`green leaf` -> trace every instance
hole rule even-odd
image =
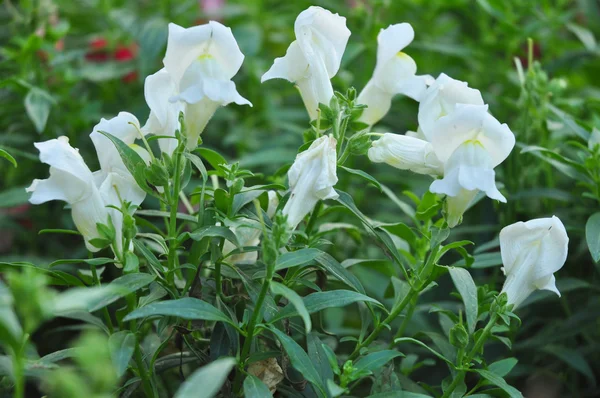
[[[474,256],[474,261],[471,266],[471,268],[488,268],[500,265],[502,265],[502,258],[500,252],[495,252],[491,253],[484,253],[478,254]],[[453,267],[462,267],[466,265],[466,261],[463,259],[452,264]]]
[[[142,158],[136,151],[126,144],[120,139],[110,134],[103,131],[98,131],[112,141],[116,148],[124,164],[133,177],[140,188],[150,194],[154,195],[154,191],[147,185],[144,172],[147,166],[145,162]]]
[[[366,293],[362,285],[358,279],[329,254],[321,251],[321,254],[315,258],[316,262],[320,265],[327,271],[337,279],[343,282],[348,286],[361,293]]]
[[[324,384],[305,351],[290,337],[275,327],[269,326],[269,329],[274,333],[281,343],[288,356],[293,367],[304,376],[304,378],[310,382],[316,389],[317,394],[321,397],[327,397],[326,389]]]
[[[49,116],[52,103],[52,97],[45,91],[35,87],[30,90],[25,98],[24,104],[28,116],[34,125],[37,132],[41,134],[44,130]]]
[[[579,372],[587,378],[592,386],[596,387],[596,380],[594,374],[594,372],[582,354],[578,351],[566,347],[555,345],[551,345],[543,348],[543,351],[555,356],[564,362],[572,368]]]
[[[229,228],[221,226],[210,225],[199,228],[192,232],[185,232],[179,236],[178,240],[181,242],[185,240],[184,237],[188,237],[196,241],[199,241],[206,237],[216,237],[225,239],[229,241],[235,245],[235,246],[240,247],[240,244],[236,236]]]
[[[482,369],[474,369],[474,371],[481,375],[485,379],[495,385],[499,387],[507,393],[508,393],[511,398],[523,398],[523,396],[518,390],[511,386],[507,384],[505,380],[501,377],[490,371]]]
[[[311,248],[305,248],[292,252],[288,252],[283,254],[278,257],[275,266],[275,270],[280,270],[284,269],[308,264],[314,261],[317,257],[323,253],[323,252],[317,249]]]
[[[129,331],[125,330],[114,333],[110,337],[108,343],[112,362],[118,377],[120,377],[124,374],[133,355],[136,341],[135,335]]]
[[[506,377],[514,367],[518,361],[516,358],[506,358],[493,363],[488,366],[488,370],[501,377]]]
[[[13,298],[10,291],[6,285],[0,280],[0,341],[8,343],[13,349],[18,349],[23,331],[17,317],[12,308]]]
[[[286,298],[295,309],[302,319],[305,325],[305,329],[306,333],[309,333],[312,327],[310,315],[309,314],[302,299],[296,292],[284,285],[273,281],[270,285],[271,290],[274,295],[280,295]]]
[[[306,310],[311,314],[322,310],[326,308],[343,307],[356,302],[369,302],[382,306],[378,301],[363,294],[347,290],[332,290],[334,291],[317,292],[310,294],[302,299]],[[285,307],[277,313],[271,322],[275,322],[288,317],[298,316],[299,314],[295,307],[290,304]]]
[[[587,244],[590,252],[594,261],[596,262],[600,261],[600,211],[590,216],[586,223],[585,231]]]
[[[477,287],[470,274],[465,268],[448,267],[449,271],[454,284],[461,296],[464,304],[466,317],[469,333],[472,334],[475,330],[478,314],[478,308]]]
[[[196,149],[200,154],[214,169],[218,171],[220,170],[219,166],[223,164],[227,164],[228,163],[224,157],[217,152],[207,148],[201,147]]]
[[[198,369],[186,379],[175,394],[173,398],[212,398],[218,393],[232,369],[236,364],[235,358],[222,358],[213,362]]]
[[[334,375],[328,356],[323,347],[323,342],[319,338],[316,333],[311,333],[307,335],[307,351],[310,359],[320,375],[322,381],[333,379]]]
[[[124,317],[123,321],[126,321],[153,316],[172,316],[190,320],[221,321],[233,325],[232,321],[229,317],[209,303],[195,298],[188,297],[183,299],[161,301],[152,303],[133,311]]]
[[[372,184],[382,192],[383,192],[383,189],[380,183],[372,176],[364,171],[343,166],[338,166],[338,168],[340,168],[350,173],[358,176],[364,179]]]
[[[429,346],[422,342],[413,338],[405,337],[401,338],[394,339],[394,343],[397,344],[404,342],[410,342],[414,344],[416,344],[426,349],[436,356],[444,361],[452,368],[454,368],[454,366],[453,362],[438,352],[431,348]]]
[[[354,373],[373,372],[378,369],[382,367],[387,363],[395,358],[400,356],[404,356],[404,354],[400,352],[393,350],[381,350],[383,351],[374,352],[367,355],[358,360],[353,366],[354,368]]]
[[[187,152],[183,152],[184,156],[196,167],[201,174],[203,181],[205,181],[206,182],[208,178],[208,174],[206,169],[202,161],[199,157],[194,154]]]
[[[54,312],[57,314],[74,311],[81,310],[93,312],[105,307],[123,297],[134,292],[150,283],[154,280],[154,276],[143,273],[125,275],[116,279],[109,284],[98,287],[84,288],[76,288],[65,291],[58,296],[54,303]]]
[[[17,163],[13,156],[8,153],[8,152],[1,148],[0,149],[0,157],[7,159],[15,168],[17,167]]]
[[[253,375],[249,374],[244,381],[243,385],[244,395],[245,398],[264,398],[271,397],[272,395],[269,389],[260,379]]]

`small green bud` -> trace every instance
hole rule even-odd
[[[134,239],[137,234],[137,230],[135,218],[131,215],[130,214],[126,214],[123,219],[123,234],[125,238],[125,239],[129,240]]]
[[[168,186],[169,177],[169,173],[167,169],[163,163],[156,160],[151,163],[149,167],[145,169],[144,174],[147,181],[151,184],[155,186],[160,186],[164,187]]]
[[[466,348],[469,343],[469,335],[465,328],[462,324],[456,324],[450,329],[449,338],[450,343],[454,346],[458,348]]]
[[[367,153],[372,144],[369,136],[365,133],[360,133],[352,136],[349,143],[350,147],[350,153],[354,155],[363,155]]]

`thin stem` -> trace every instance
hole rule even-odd
[[[190,215],[193,215],[194,213],[194,209],[187,197],[183,191],[182,190],[179,194],[179,197],[186,208],[186,209]]]
[[[29,338],[29,334],[25,334],[18,349],[13,351],[13,369],[15,382],[14,391],[14,398],[24,398],[25,394],[25,380],[23,354],[25,350],[25,347]]]
[[[155,160],[155,157],[148,142],[145,137],[145,136],[141,130],[140,130],[139,126],[133,123],[129,122],[129,124],[133,125],[135,127],[139,134],[144,144],[144,145],[152,160]]]
[[[306,227],[305,232],[309,238],[313,229],[323,204],[322,201],[318,201],[313,210],[310,218],[308,222]]]
[[[154,390],[144,363],[139,346],[139,341],[135,346],[134,354],[136,365],[138,369],[139,375],[142,381],[143,388],[145,393],[146,397],[152,397],[157,396],[154,394]]]
[[[379,323],[367,338],[356,346],[355,349],[348,359],[353,360],[357,358],[360,354],[361,349],[371,344],[377,337],[385,327],[397,318],[397,317],[419,292],[420,291],[412,289],[392,310],[386,319]]]
[[[480,350],[485,342],[497,320],[498,314],[494,312],[491,314],[490,319],[475,343],[473,347],[469,352],[464,363],[470,364],[470,363],[473,358]],[[466,374],[466,370],[460,370],[456,375],[454,379],[441,398],[446,398],[450,397],[452,393],[459,384],[463,381]]]
[[[274,266],[267,266],[267,274],[264,280],[250,320],[246,329],[246,335],[240,358],[240,364],[242,368],[249,354],[255,331],[256,325],[262,313],[262,306],[269,289],[274,273]],[[241,369],[240,370],[235,377],[234,386],[234,391],[238,392],[240,390],[242,374]]]
[[[108,329],[110,334],[113,334],[114,330],[114,328],[110,315],[107,308],[105,306],[102,310]],[[90,264],[91,271],[94,284],[99,287],[102,285],[98,276],[96,267],[94,264]]]
[[[176,219],[179,202],[180,180],[181,175],[180,163],[181,155],[177,151],[175,154],[175,169],[173,187],[173,192],[171,196],[169,228],[169,245],[168,262],[169,274],[168,279],[172,284],[174,280],[174,271],[176,267],[176,256],[177,244],[176,240],[177,230],[177,221]]]
[[[411,319],[416,307],[416,305],[415,301],[412,301],[404,318],[401,325],[398,330],[394,337],[390,343],[390,348],[394,345],[394,341],[398,338],[402,337],[404,334],[406,327],[407,327],[410,320]]]

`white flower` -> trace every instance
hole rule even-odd
[[[421,174],[436,175],[442,175],[443,171],[443,165],[438,159],[433,150],[431,143],[421,139],[406,135],[386,133],[378,140],[373,142],[371,147],[368,152],[369,159],[373,162],[380,163],[382,162],[399,169],[412,171]]]
[[[169,73],[163,68],[154,74],[147,76],[145,80],[144,91],[145,99],[151,111],[148,119],[142,130],[147,133],[151,133],[155,135],[172,137],[174,138],[159,138],[158,142],[161,152],[171,155],[179,143],[175,137],[176,130],[180,128],[179,121],[179,114],[185,110],[185,103],[178,101],[173,102],[169,99],[177,95],[177,88]]]
[[[155,115],[162,125],[172,128],[173,123],[165,118],[160,118],[159,114],[173,114],[176,109],[169,109],[164,100],[163,93],[170,93],[170,102],[183,101],[185,108],[186,133],[188,140],[187,149],[195,149],[199,136],[218,107],[234,102],[240,105],[252,105],[238,93],[235,84],[231,79],[239,70],[244,59],[230,28],[212,20],[208,24],[192,27],[186,29],[173,23],[169,24],[169,30],[166,54],[163,62],[170,79],[166,76],[157,76],[156,80],[161,79],[160,83],[151,81],[149,91],[154,85],[162,87],[159,93],[147,92],[147,97],[159,96],[148,101]]]
[[[33,144],[40,152],[40,160],[50,166],[50,178],[43,180],[35,179],[32,185],[25,190],[32,193],[29,201],[33,204],[39,204],[54,200],[63,200],[71,205],[73,220],[77,228],[84,238],[86,246],[89,251],[95,252],[100,250],[88,242],[91,240],[100,237],[96,227],[97,223],[108,224],[108,212],[102,197],[94,182],[92,173],[79,153],[77,149],[70,146],[68,138],[63,136],[52,140]]]
[[[333,187],[338,181],[336,173],[337,160],[336,147],[336,139],[330,136],[323,136],[314,141],[307,150],[297,155],[296,159],[288,172],[288,177],[291,193],[289,198],[283,210],[283,214],[287,216],[288,224],[294,229],[308,213],[312,210],[319,200],[332,199],[337,199],[338,195]]]
[[[483,99],[479,90],[469,88],[467,83],[462,81],[456,80],[442,73],[427,89],[422,96],[419,106],[418,115],[419,126],[429,140],[433,129],[433,125],[442,117],[447,115],[454,111],[457,104],[461,104],[484,105]]]
[[[437,157],[444,165],[444,179],[434,181],[430,188],[430,192],[443,194],[453,197],[458,195],[462,189],[484,191],[490,198],[505,202],[505,197],[496,189],[494,168],[506,159],[515,145],[515,137],[506,124],[501,124],[487,112],[487,106],[471,105],[457,105],[451,113],[435,122],[433,129],[429,134],[429,138]]]
[[[535,219],[525,222],[518,222],[503,228],[500,234],[500,241],[502,261],[504,266],[502,269],[507,278],[501,291],[507,294],[509,304],[514,304],[515,308],[521,304],[532,292],[538,289],[549,290],[560,296],[560,292],[556,289],[554,273],[563,267],[567,257],[569,240],[564,226],[558,217],[554,216],[550,218]]]
[[[370,125],[375,124],[385,116],[391,107],[392,98],[398,94],[406,95],[416,100],[420,100],[428,85],[432,83],[434,79],[430,76],[416,76],[417,66],[414,60],[402,51],[414,38],[414,31],[411,25],[407,23],[401,23],[382,29],[378,35],[377,63],[372,77],[360,94],[357,99],[357,103],[367,105],[361,116],[360,120]]]
[[[112,141],[100,133],[101,130],[118,138],[133,149],[149,164],[150,158],[149,152],[134,143],[136,139],[140,137],[140,131],[139,122],[135,116],[126,112],[120,112],[117,116],[109,120],[103,119],[95,126],[90,136],[96,150],[100,165],[100,170],[93,173],[96,185],[99,189],[106,206],[114,206],[121,209],[121,200],[129,202],[136,206],[140,205],[145,198],[146,194],[137,184],[135,180],[124,164],[118,151]],[[113,208],[107,208],[116,232],[116,250],[120,253],[122,249],[122,237],[123,215],[120,211]]]
[[[462,189],[454,196],[446,196],[445,210],[444,208],[446,222],[451,229],[461,223],[463,215],[470,206],[472,202],[475,198],[479,191],[477,190],[470,190]]]
[[[346,26],[346,19],[320,7],[312,6],[299,14],[295,22],[294,28],[296,39],[289,47],[284,57],[277,58],[271,68],[262,77],[261,82],[276,78],[285,79],[297,85],[311,120],[317,119],[318,104],[322,103],[328,105],[334,93],[330,80],[338,72],[342,58],[350,33]]]

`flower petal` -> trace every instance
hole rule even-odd
[[[386,133],[378,140],[373,142],[371,147],[368,152],[368,156],[371,161],[378,163],[382,162],[399,169],[412,171],[420,174],[437,175],[441,175],[443,171],[442,165],[437,158],[429,142],[410,136]]]

